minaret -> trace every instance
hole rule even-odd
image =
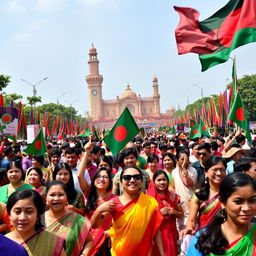
[[[153,79],[153,86],[152,84],[153,90],[153,97],[154,107],[154,111],[153,109],[154,114],[159,115],[160,113],[160,96],[158,90],[159,85],[158,84],[158,80],[156,76],[154,76]]]
[[[98,55],[96,48],[95,48],[92,43],[92,46],[89,51],[89,58],[88,62],[89,66],[89,74],[90,75],[86,76],[86,81],[88,85],[88,100],[89,114],[93,121],[98,120],[103,117],[103,111],[102,92],[102,88],[103,76],[99,74],[99,62],[97,58],[97,53]]]

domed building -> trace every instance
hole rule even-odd
[[[126,106],[130,111],[134,118],[158,118],[161,116],[160,111],[160,96],[158,90],[158,81],[157,77],[153,77],[152,92],[152,97],[141,97],[141,95],[137,95],[131,88],[129,84],[121,95],[116,97],[116,99],[108,100],[104,100],[102,94],[102,88],[103,76],[99,74],[99,62],[97,58],[97,52],[96,47],[92,46],[89,51],[89,58],[88,62],[89,66],[89,75],[86,76],[86,81],[88,85],[88,95],[89,115],[92,121],[104,121],[117,119],[121,114]]]

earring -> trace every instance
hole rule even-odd
[[[225,221],[227,217],[227,212],[225,208],[221,209],[221,216],[223,219]]]
[[[208,182],[207,177],[205,177],[205,184],[209,183]]]

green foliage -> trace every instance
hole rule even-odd
[[[8,94],[4,95],[4,100],[5,106],[9,106],[11,101],[13,101],[14,103],[18,103],[14,101],[20,100],[19,101],[24,97],[21,95],[19,95],[15,93],[12,94]],[[17,107],[17,104],[16,105]]]
[[[0,92],[2,92],[4,88],[6,88],[10,82],[10,78],[12,77],[6,75],[0,74]]]
[[[32,107],[33,105],[35,108],[36,103],[41,102],[41,97],[39,96],[30,96],[32,97],[27,97],[28,104]]]
[[[250,76],[249,75],[245,75],[240,79],[238,79],[238,89],[241,95],[245,108],[247,111],[248,115],[248,119],[251,121],[256,121],[256,74]]]

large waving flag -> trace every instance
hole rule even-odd
[[[104,138],[104,141],[107,145],[114,155],[117,155],[133,137],[137,135],[139,131],[139,129],[128,108],[126,107],[114,126],[111,130],[109,134]]]
[[[231,51],[241,46],[252,42],[256,42],[256,0],[230,0],[226,5],[210,17],[202,21],[198,22],[199,15],[200,15],[198,11],[192,8],[184,7],[173,7],[180,14],[180,22],[175,32],[178,49],[178,54],[184,54],[192,52],[198,54],[202,67],[202,72],[214,66],[227,61]]]
[[[236,123],[246,132],[246,137],[247,139],[251,144],[252,140],[249,128],[249,124],[246,111],[239,92],[236,95],[232,108],[228,116],[229,119]]]
[[[46,145],[42,129],[40,129],[40,131],[37,136],[34,140],[24,151],[25,152],[32,155],[37,154],[45,155],[46,151],[47,153]]]
[[[208,137],[211,137],[209,130],[210,129],[206,127],[206,126],[202,120],[199,121],[201,122],[197,125],[196,126],[194,122],[193,125],[189,128],[191,128],[190,135],[189,139],[200,138],[201,138],[202,135],[204,135]]]

